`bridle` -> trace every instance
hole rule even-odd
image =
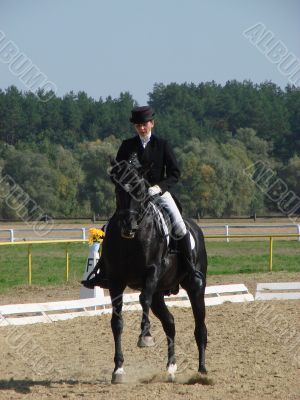
[[[126,166],[125,173],[120,170],[121,174],[121,178],[119,182],[117,178],[115,181],[119,186],[121,196],[124,191],[130,198],[130,203],[127,208],[117,208],[116,215],[122,225],[122,219],[128,217],[129,221],[134,219],[134,228],[130,227],[128,231],[131,231],[131,233],[135,233],[138,229],[145,215],[149,210],[148,206],[149,202],[147,196],[147,183],[144,178],[144,177],[139,174],[138,170],[141,166],[137,158],[137,154],[133,154]],[[132,207],[132,202],[137,203]],[[126,185],[128,185],[130,189],[125,188]],[[126,180],[126,179],[127,176],[130,181]],[[131,172],[133,175],[130,176]],[[120,205],[123,203],[121,201]]]
[[[137,216],[137,225],[139,226],[145,215],[148,213],[150,205],[150,202],[148,202],[146,207],[139,207],[144,210],[143,211],[141,214],[140,210],[126,209],[121,209],[116,211],[116,215],[120,217],[127,215]]]

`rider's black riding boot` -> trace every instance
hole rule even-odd
[[[178,248],[182,256],[183,256],[184,266],[190,278],[193,278],[193,282],[195,282],[196,288],[201,287],[205,284],[204,279],[204,277],[202,273],[196,269],[193,259],[192,250],[191,248],[190,235],[188,231],[185,236],[178,240]]]
[[[105,266],[103,258],[101,256],[94,268],[88,276],[86,280],[81,281],[82,284],[87,288],[92,289],[96,286],[101,286],[99,287],[104,288],[108,289],[109,288],[108,281],[106,274]]]

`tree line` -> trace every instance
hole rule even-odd
[[[149,103],[155,110],[155,133],[168,140],[174,146],[182,171],[181,181],[176,188],[176,193],[182,202],[185,214],[191,217],[202,216],[233,216],[278,211],[275,187],[273,196],[267,196],[264,190],[245,174],[245,170],[258,161],[265,164],[295,196],[300,196],[300,89],[289,85],[283,90],[271,82],[256,84],[249,81],[230,81],[223,85],[212,82],[196,84],[155,84],[149,96]],[[53,95],[49,101],[39,101],[50,94],[23,92],[12,86],[0,92],[0,170],[3,184],[0,187],[0,219],[18,218],[18,206],[24,199],[13,196],[13,185],[17,185],[48,215],[70,217],[97,215],[107,218],[115,210],[114,188],[107,174],[110,157],[114,158],[122,140],[135,134],[129,119],[131,109],[137,104],[130,93],[121,93],[118,98],[93,99],[84,92],[71,92],[62,97]],[[14,200],[14,206],[6,200],[9,189]],[[33,211],[24,204],[28,216]],[[7,175],[11,178],[9,183],[3,183]]]

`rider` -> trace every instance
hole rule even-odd
[[[148,191],[149,196],[156,196],[155,203],[165,211],[170,218],[172,225],[172,237],[178,242],[178,248],[184,259],[185,268],[190,276],[202,281],[202,276],[200,272],[196,270],[193,260],[190,238],[180,212],[172,196],[169,191],[178,181],[180,177],[180,170],[174,153],[166,140],[159,138],[151,132],[154,127],[154,113],[151,107],[147,106],[133,108],[130,120],[134,125],[137,135],[129,139],[123,141],[118,151],[116,158],[117,162],[125,160],[128,161],[134,152],[137,154],[138,159],[142,166],[148,166],[145,176],[146,181],[150,184]],[[104,277],[105,272],[101,268],[101,257],[100,259],[100,275],[89,281],[91,288],[96,282],[103,287],[107,287],[107,281]]]

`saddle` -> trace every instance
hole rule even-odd
[[[154,221],[162,237],[162,238],[166,238],[168,246],[166,257],[176,254],[181,254],[178,243],[178,240],[175,239],[172,234],[172,225],[170,217],[165,210],[158,208],[155,204],[150,202],[151,206],[154,208],[156,216],[154,219]],[[195,246],[195,242],[194,238],[191,233],[191,228],[188,221],[184,221],[188,232],[190,236],[191,246],[192,250]],[[179,284],[172,288],[164,292],[164,296],[176,295],[179,291]],[[166,264],[166,259],[163,259],[162,262]]]
[[[172,223],[170,217],[165,210],[158,208],[154,203],[150,202],[156,213],[156,217],[154,220],[159,231],[162,237],[167,239],[168,249],[168,254],[179,254],[180,252],[178,248],[178,241],[173,238],[172,231]],[[190,235],[191,245],[192,250],[195,246],[195,241],[191,233],[191,229],[189,224],[186,220],[184,221],[186,228]]]

